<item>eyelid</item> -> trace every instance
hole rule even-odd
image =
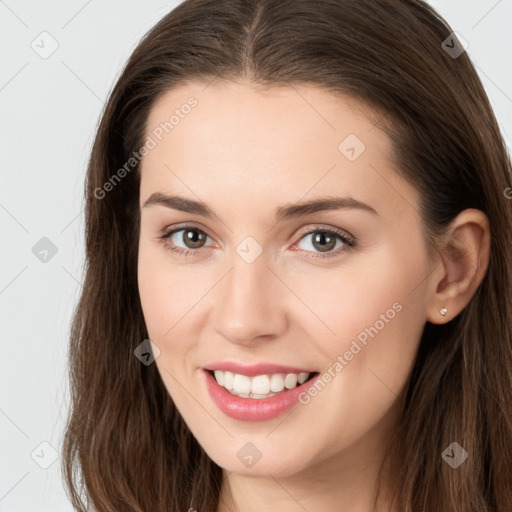
[[[356,239],[351,233],[346,230],[328,225],[322,225],[318,224],[311,227],[304,228],[295,233],[294,237],[298,235],[301,239],[305,235],[310,234],[313,232],[325,230],[326,231],[331,231],[352,241],[355,243]],[[164,228],[161,233],[164,236],[176,231],[183,229],[190,228],[196,229],[203,232],[213,240],[214,238],[209,232],[208,230],[192,222],[185,222],[180,224],[174,225],[168,229],[169,228]]]
[[[356,238],[346,230],[332,226],[319,225],[315,225],[311,227],[302,229],[294,235],[298,240],[292,245],[292,249],[296,247],[302,240],[306,236],[318,232],[325,232],[330,233],[339,238],[344,245],[336,250],[327,252],[323,255],[321,252],[309,251],[302,251],[310,254],[314,258],[327,258],[337,256],[349,249],[353,248],[356,244]],[[190,254],[195,255],[202,253],[204,248],[205,249],[211,246],[205,246],[195,249],[176,247],[175,245],[168,242],[172,235],[180,231],[189,229],[203,232],[209,239],[214,240],[207,230],[190,222],[185,222],[162,230],[158,238],[164,245],[169,250],[185,256]]]
[[[311,228],[306,228],[299,230],[295,236],[299,236],[299,241],[306,235],[316,232],[320,232],[325,231],[334,233],[342,238],[345,238],[355,244],[356,238],[352,234],[347,231],[343,229],[332,226],[326,225],[315,225]]]
[[[214,238],[207,229],[204,228],[191,222],[185,222],[183,223],[164,228],[161,232],[159,238],[166,238],[170,237],[172,233],[186,229],[194,229],[202,232],[206,234],[210,239],[214,240]]]

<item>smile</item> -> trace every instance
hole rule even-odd
[[[268,398],[282,392],[286,389],[293,389],[307,381],[311,374],[306,372],[282,374],[278,373],[267,375],[260,375],[253,377],[227,371],[215,370],[214,375],[217,383],[222,386],[232,394],[244,398],[261,399]]]
[[[225,369],[229,366],[231,370],[237,366],[223,364],[224,369],[209,369],[203,367],[202,371],[209,394],[213,401],[222,412],[232,418],[244,421],[263,421],[277,417],[290,409],[297,404],[299,395],[307,390],[319,376],[319,372],[309,371],[292,372],[290,367],[264,366],[258,365],[241,370],[238,365],[238,372]]]

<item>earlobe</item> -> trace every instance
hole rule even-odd
[[[453,319],[466,307],[481,283],[487,271],[490,252],[490,227],[488,219],[484,212],[476,209],[465,209],[453,220],[440,248],[439,253],[438,271],[432,273],[431,278],[430,294],[427,305],[427,321],[436,324],[443,324]]]

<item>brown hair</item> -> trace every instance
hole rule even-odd
[[[395,500],[400,509],[412,511],[511,512],[512,504],[512,203],[505,192],[511,185],[511,163],[486,94],[466,52],[455,58],[443,44],[453,31],[429,5],[419,0],[186,0],[163,18],[142,40],[127,63],[104,108],[88,167],[86,187],[86,278],[72,324],[69,355],[72,403],[63,445],[62,468],[75,510],[124,511],[217,511],[222,472],[198,444],[175,407],[154,364],[145,367],[134,355],[134,350],[147,336],[136,283],[139,228],[139,165],[102,194],[97,193],[144,143],[147,115],[157,99],[171,88],[190,80],[236,80],[242,77],[263,85],[309,84],[365,102],[393,143],[396,170],[421,192],[421,214],[430,248],[450,222],[464,208],[478,208],[488,215],[491,229],[491,253],[488,271],[471,301],[459,315],[445,325],[426,324],[414,368],[400,399],[400,421],[388,452],[389,474],[395,475]],[[466,462],[455,470],[443,461],[441,453],[455,440],[470,454]]]

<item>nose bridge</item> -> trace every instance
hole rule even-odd
[[[249,341],[258,336],[265,335],[279,334],[286,324],[285,313],[283,309],[284,304],[280,300],[281,295],[276,284],[271,281],[276,279],[272,272],[267,268],[267,260],[262,253],[255,259],[251,261],[235,253],[232,260],[232,267],[219,290],[219,298],[216,304],[217,311],[216,320],[216,330],[232,341],[240,342]]]
[[[258,257],[255,261],[249,263],[239,256],[235,255],[232,262],[232,269],[228,276],[224,296],[225,303],[230,305],[233,313],[238,310],[242,312],[249,307],[260,311],[267,306],[270,297],[264,292],[269,290],[269,275],[272,275],[267,266],[267,262],[263,256]]]

